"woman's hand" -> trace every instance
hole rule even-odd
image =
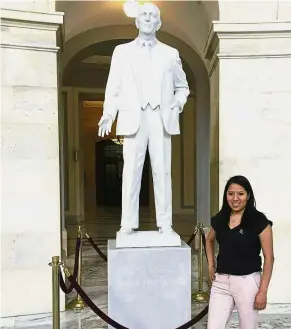
[[[259,290],[255,298],[254,305],[254,309],[259,310],[264,310],[266,308],[267,300],[267,292],[261,291]]]

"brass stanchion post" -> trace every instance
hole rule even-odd
[[[82,276],[82,250],[83,234],[83,230],[81,225],[79,225],[78,228],[78,237],[80,237],[80,247],[78,263],[78,268],[77,281],[80,286],[81,286]],[[86,306],[85,304],[79,295],[77,294],[76,298],[75,298],[67,305],[67,309],[82,309]]]
[[[52,291],[53,297],[52,295],[53,311],[53,329],[60,329],[60,300],[59,281],[59,277],[60,265],[59,256],[53,256],[52,258],[52,262],[48,264],[52,267]]]
[[[199,249],[198,268],[199,274],[198,291],[192,294],[192,300],[198,302],[205,302],[209,300],[209,296],[208,293],[204,292],[203,291],[203,244],[202,237],[204,226],[203,228],[203,223],[199,223],[198,227],[199,241]]]

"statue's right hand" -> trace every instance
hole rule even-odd
[[[103,137],[105,136],[103,135],[108,135],[111,131],[112,124],[113,122],[112,117],[108,114],[104,114],[101,118],[98,124],[99,128],[98,132],[98,136]]]

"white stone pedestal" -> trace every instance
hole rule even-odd
[[[161,233],[157,231],[137,231],[130,235],[124,234],[117,232],[116,237],[116,248],[129,248],[152,247],[181,247],[181,239],[179,235],[174,231],[170,233],[166,234],[167,233]]]
[[[108,240],[108,313],[111,318],[123,325],[131,329],[174,329],[191,319],[191,248],[183,242],[180,247],[125,248],[120,249],[116,248],[116,240]]]

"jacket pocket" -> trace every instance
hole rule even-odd
[[[175,101],[174,100],[171,104],[170,109],[172,110],[177,106],[177,102]]]

